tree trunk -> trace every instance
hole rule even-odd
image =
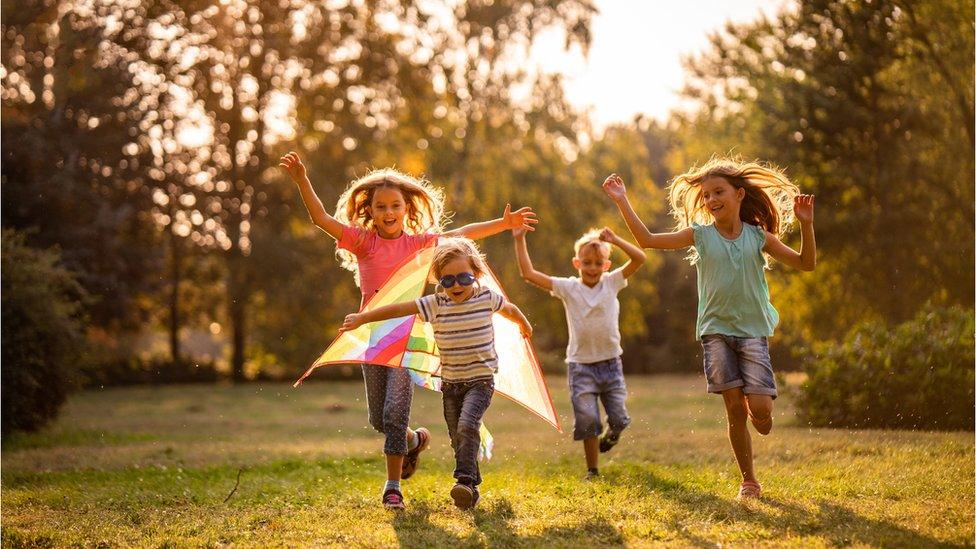
[[[170,227],[170,231],[171,289],[169,303],[169,332],[171,359],[174,365],[180,362],[181,355],[179,333],[180,324],[179,293],[182,270],[182,247],[180,239]]]

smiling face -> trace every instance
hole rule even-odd
[[[704,180],[701,185],[701,194],[702,202],[706,210],[720,223],[732,221],[739,218],[742,200],[745,196],[745,190],[741,188],[735,188],[726,178],[719,176],[713,176]]]
[[[372,218],[377,231],[382,238],[397,238],[402,234],[404,219],[407,213],[406,202],[402,193],[398,189],[390,187],[380,187],[374,191],[371,202],[367,210]]]
[[[472,265],[469,257],[456,257],[444,264],[436,275],[438,279],[442,278],[449,275],[457,276],[463,273],[468,273],[476,276],[475,270]],[[449,288],[444,288],[444,292],[456,303],[462,302],[470,298],[473,294],[475,289],[475,285],[464,286],[457,282]]]
[[[607,271],[611,265],[608,254],[603,246],[588,244],[581,247],[577,255],[573,260],[573,266],[578,270],[580,279],[585,284],[591,287],[596,285],[599,281],[603,273]]]

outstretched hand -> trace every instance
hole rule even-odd
[[[358,313],[354,313],[346,316],[340,329],[340,331],[349,331],[353,330],[357,328],[363,324],[362,319],[362,315]]]
[[[794,197],[794,213],[798,221],[802,223],[812,223],[814,219],[814,195],[806,195],[802,194]]]
[[[286,171],[296,183],[302,181],[306,176],[306,169],[299,156],[296,152],[292,151],[281,157],[278,166]]]
[[[503,215],[503,219],[505,227],[512,230],[522,229],[530,231],[535,231],[533,225],[539,222],[531,207],[523,207],[512,213],[510,204],[507,203]]]
[[[614,173],[607,177],[602,186],[603,189],[608,196],[615,200],[623,198],[626,196],[626,188],[622,179],[616,174]]]

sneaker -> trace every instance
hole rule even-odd
[[[587,473],[584,478],[584,480],[591,481],[589,480],[594,480],[598,479],[600,475],[598,470],[596,469],[588,469]]]
[[[757,481],[743,481],[741,485],[736,499],[740,501],[750,499],[760,499],[762,490],[761,486]]]
[[[429,431],[425,428],[421,427],[415,431],[415,436],[419,438],[417,447],[407,453],[404,458],[401,473],[401,479],[405,480],[411,477],[415,472],[419,463],[419,454],[429,447],[430,437]]]
[[[471,505],[472,509],[476,506],[480,499],[480,492],[476,486],[473,490],[473,497]]]
[[[394,488],[385,491],[382,498],[384,507],[387,509],[397,510],[401,510],[405,509],[405,506],[402,493],[398,490]]]
[[[475,491],[469,486],[459,483],[452,488],[451,493],[455,506],[461,509],[469,509],[473,507],[475,499],[474,496]]]
[[[609,428],[599,437],[599,453],[605,453],[611,450],[619,441],[619,433],[612,432]]]

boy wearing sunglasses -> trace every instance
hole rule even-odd
[[[577,240],[574,246],[575,255],[572,261],[580,276],[567,278],[550,276],[534,269],[528,253],[524,230],[513,230],[520,273],[526,281],[549,292],[564,303],[569,333],[566,362],[574,415],[574,440],[583,440],[588,479],[598,477],[598,453],[608,452],[619,440],[620,434],[631,421],[625,406],[627,393],[622,370],[619,324],[619,304],[617,293],[627,285],[626,280],[646,261],[646,256],[640,248],[616,235],[607,227],[602,230],[592,229]],[[611,244],[621,248],[629,258],[628,262],[618,269],[610,271]],[[608,419],[607,429],[602,428],[598,400],[602,400]]]
[[[480,442],[481,421],[491,401],[498,359],[495,350],[492,317],[495,312],[518,324],[524,337],[531,336],[532,328],[520,310],[497,293],[476,283],[487,270],[483,257],[470,238],[441,238],[434,255],[431,270],[438,281],[437,292],[412,301],[388,305],[373,310],[346,316],[341,330],[352,330],[365,323],[417,314],[423,320],[432,324],[435,339],[440,355],[444,413],[456,461],[454,476],[457,482],[450,492],[456,506],[467,510],[477,504],[479,497],[478,486],[481,480],[477,459]]]

